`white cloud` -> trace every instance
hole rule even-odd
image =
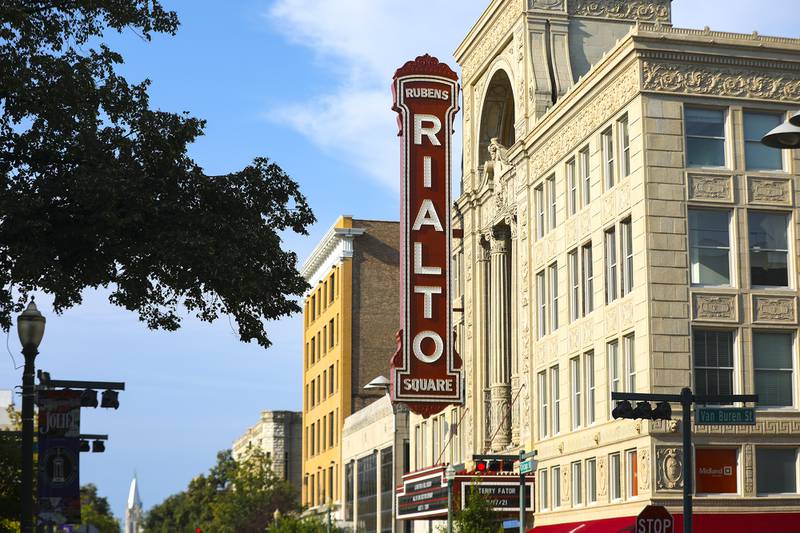
[[[341,81],[336,87],[307,101],[291,102],[268,112],[269,119],[288,126],[305,136],[318,148],[343,160],[386,186],[398,188],[398,145],[395,135],[395,115],[391,110],[390,82],[394,71],[406,61],[424,53],[430,53],[456,68],[452,53],[489,3],[489,0],[316,0],[275,0],[266,15],[271,25],[291,42],[312,50],[317,56],[319,65],[330,69]],[[756,30],[764,34],[787,32],[784,14],[797,0],[770,0],[770,10],[750,0],[676,0],[673,5],[675,25],[687,27],[701,27],[708,25],[715,29],[750,32]],[[454,141],[454,161],[460,161],[459,124],[457,119],[457,135]],[[458,182],[458,164],[453,171],[454,181]]]
[[[391,110],[391,79],[394,71],[406,61],[424,53],[429,53],[456,68],[452,53],[488,3],[484,0],[462,0],[456,4],[448,0],[301,0],[276,0],[267,14],[269,21],[292,42],[309,48],[343,81],[329,93],[320,95],[309,101],[289,103],[268,113],[270,119],[286,125],[308,137],[311,142],[326,152],[348,161],[365,174],[392,188],[397,188],[399,180],[399,146],[396,136],[396,115]],[[454,177],[457,181],[458,169],[454,167]]]

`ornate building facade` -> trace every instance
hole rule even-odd
[[[454,226],[464,231],[454,248],[456,310],[461,312],[459,350],[465,362],[467,403],[459,415],[458,447],[466,453],[538,451],[536,527],[583,522],[588,512],[597,520],[635,516],[649,503],[663,504],[678,515],[681,510],[681,437],[678,424],[612,419],[611,391],[677,393],[685,386],[700,394],[760,394],[755,426],[695,426],[696,514],[740,513],[741,525],[761,513],[759,520],[788,516],[800,506],[800,380],[798,376],[798,156],[762,148],[760,137],[800,105],[800,39],[673,28],[670,0],[493,0],[455,53],[463,73],[463,192],[456,202]],[[412,446],[418,468],[436,461],[435,454],[418,457],[432,439],[431,422],[412,418]]]

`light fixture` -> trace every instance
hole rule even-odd
[[[388,391],[390,384],[390,380],[384,376],[380,375],[371,381],[363,387],[366,390],[381,390]]]
[[[767,146],[779,149],[791,149],[800,148],[800,126],[794,125],[792,121],[796,121],[800,124],[800,113],[798,113],[788,122],[786,122],[773,129],[762,138],[762,143]]]
[[[17,327],[19,339],[24,349],[28,349],[37,350],[40,343],[43,337],[46,319],[38,310],[32,298],[24,312],[18,318],[17,323]]]
[[[793,125],[800,127],[800,110],[793,115],[789,118],[789,122]]]

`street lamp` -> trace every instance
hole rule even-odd
[[[769,147],[780,149],[793,149],[800,148],[800,111],[794,114],[790,119],[767,133],[762,139],[762,143]]]
[[[21,523],[21,533],[33,533],[33,435],[35,358],[44,333],[46,319],[38,310],[33,299],[17,320],[17,329],[25,361],[23,375],[22,400],[22,444]]]

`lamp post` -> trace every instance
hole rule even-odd
[[[447,522],[447,533],[452,533],[453,529],[453,485],[456,475],[456,470],[452,464],[447,466],[445,473],[445,477],[447,482],[448,493]]]
[[[46,319],[38,310],[32,298],[28,306],[18,318],[17,323],[18,336],[21,344],[25,362],[23,374],[22,401],[22,465],[21,502],[21,533],[33,533],[33,437],[35,357],[38,353],[38,348],[44,333]]]

